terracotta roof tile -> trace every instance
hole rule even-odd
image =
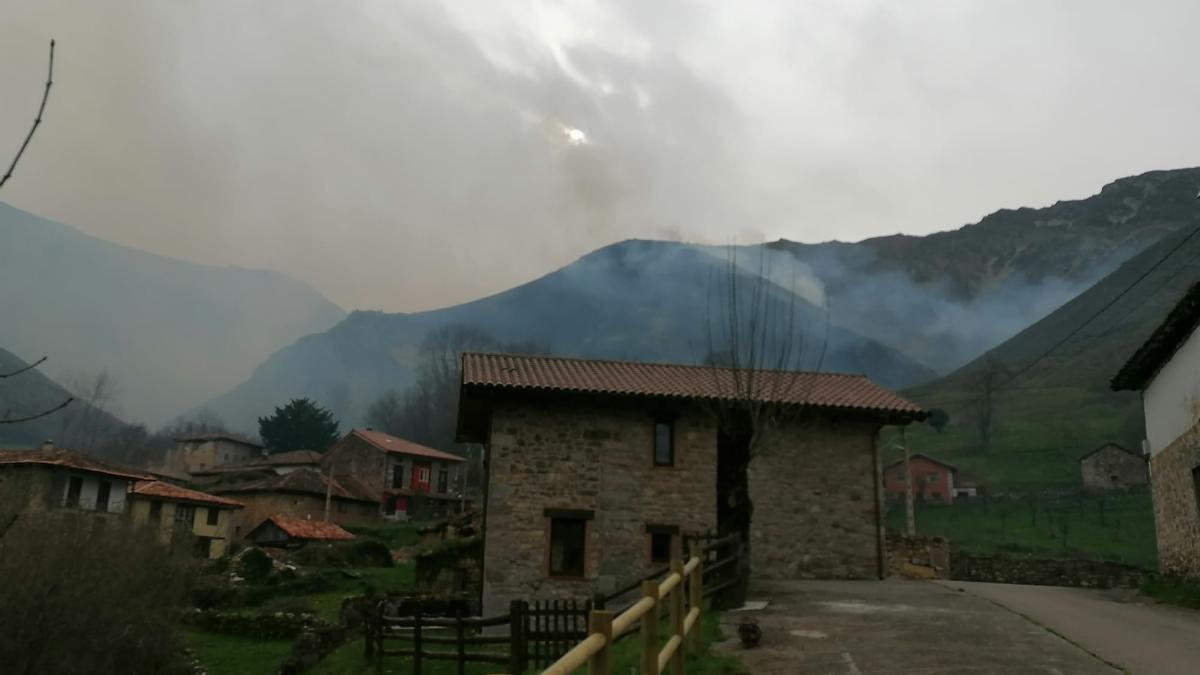
[[[237,484],[212,488],[215,493],[226,494],[276,492],[308,494],[322,496],[326,494],[327,484],[325,475],[315,469],[303,468],[285,474]],[[379,502],[381,497],[378,493],[374,493],[360,481],[350,476],[338,476],[333,480],[332,495],[339,498],[368,502]]]
[[[913,419],[922,419],[925,413],[916,405],[858,374],[792,371],[736,371],[731,368],[669,364],[595,360],[551,357],[463,353],[463,387],[517,390],[570,392],[634,396],[723,400],[741,399],[739,392],[753,391],[755,399],[766,402],[899,415]]]
[[[381,432],[372,430],[354,429],[351,434],[358,436],[372,445],[386,452],[419,456],[454,462],[463,462],[464,458],[443,451],[431,448],[394,436]]]
[[[155,479],[149,473],[107,462],[73,450],[55,448],[24,451],[8,451],[0,450],[0,465],[34,465],[53,466],[129,479]]]
[[[225,440],[257,448],[263,448],[262,444],[241,435],[227,432],[203,432],[201,433],[189,434],[176,437],[174,441],[200,441]]]
[[[306,519],[279,514],[269,517],[266,522],[272,522],[292,538],[310,540],[334,541],[353,540],[355,536],[334,523]]]
[[[244,507],[240,502],[181,487],[160,481],[139,481],[132,489],[132,494],[145,497],[210,505],[235,509]]]

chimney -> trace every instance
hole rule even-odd
[[[47,439],[42,442],[40,449],[44,451],[50,451],[54,449],[54,444],[51,439]]]

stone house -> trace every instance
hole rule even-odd
[[[154,472],[186,480],[192,472],[224,464],[249,462],[263,457],[264,449],[261,444],[239,435],[225,432],[212,432],[182,436],[175,439],[176,445],[165,454],[160,464],[155,467]]]
[[[269,517],[247,534],[247,540],[257,545],[268,546],[297,546],[310,542],[354,541],[355,536],[335,523],[277,514]]]
[[[156,480],[144,480],[134,484],[129,495],[129,513],[134,522],[156,528],[163,543],[169,543],[176,536],[185,533],[193,536],[192,544],[193,556],[200,558],[218,558],[224,554],[230,542],[233,513],[244,506],[239,502]]]
[[[0,451],[0,494],[7,497],[18,495],[32,510],[51,509],[68,509],[92,513],[101,516],[118,516],[126,512],[128,494],[134,482],[150,478],[147,474],[105,462],[75,451],[55,448],[47,442],[37,451]]]
[[[886,496],[895,499],[904,499],[906,495],[906,476],[909,471],[912,475],[914,500],[932,503],[951,504],[957,493],[956,477],[957,471],[956,467],[925,454],[918,453],[910,455],[908,472],[903,460],[896,460],[883,468],[883,488]]]
[[[289,473],[298,469],[319,467],[322,454],[315,451],[307,450],[298,450],[259,456],[251,461],[216,465],[207,468],[191,471],[190,475],[193,483],[203,485],[210,485],[254,478],[262,478]]]
[[[1200,578],[1200,330],[1200,283],[1192,285],[1164,320],[1123,366],[1111,382],[1113,390],[1142,391],[1151,489],[1154,508],[1160,569],[1164,572]]]
[[[770,403],[781,421],[761,437],[747,465],[745,436],[720,424],[717,406],[729,401],[739,375],[727,368],[468,353],[463,355],[458,440],[485,446],[483,611],[502,611],[513,598],[587,596],[621,587],[667,560],[672,535],[741,530],[738,512],[727,507],[747,491],[754,510],[748,533],[753,573],[759,578],[878,578],[887,574],[877,433],[884,424],[904,424],[925,417],[918,407],[858,375],[759,371],[753,399]]]
[[[377,493],[363,485],[351,476],[338,476],[331,485],[325,475],[313,468],[303,468],[285,474],[239,483],[219,485],[208,489],[215,494],[234,499],[244,505],[244,509],[234,513],[232,539],[239,540],[268,518],[278,515],[304,520],[324,521],[327,495],[330,497],[330,522],[341,524],[379,522],[379,497]]]
[[[1082,483],[1086,490],[1118,490],[1147,484],[1149,480],[1147,461],[1143,456],[1114,443],[1107,443],[1079,458]]]
[[[404,518],[409,516],[415,499],[423,499],[428,505],[429,516],[441,516],[461,510],[463,503],[462,485],[464,458],[371,429],[354,429],[339,441],[324,454],[321,464],[325,471],[337,476],[352,476],[377,494],[386,518]]]

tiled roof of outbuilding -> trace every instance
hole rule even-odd
[[[333,541],[344,540],[354,540],[355,536],[334,523],[328,522],[311,520],[279,514],[269,517],[265,522],[272,522],[284,532],[294,539]]]
[[[913,419],[923,419],[924,413],[920,407],[858,374],[771,370],[741,371],[720,367],[496,354],[464,353],[462,385],[466,388],[590,393],[614,395],[718,400],[734,400],[745,397],[742,392],[752,393],[754,398],[762,402],[897,415]]]
[[[244,507],[240,502],[185,488],[156,480],[154,481],[141,481],[135,484],[131,492],[135,495],[166,500],[205,504],[234,509]]]
[[[303,468],[289,473],[258,480],[210,489],[221,494],[283,492],[325,496],[328,484],[325,475],[315,469]],[[333,497],[368,502],[379,502],[381,497],[353,477],[345,475],[334,477],[331,493]]]

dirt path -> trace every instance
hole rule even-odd
[[[1104,675],[1121,672],[1039,625],[982,597],[929,582],[891,580],[851,582],[805,581],[759,583],[752,591],[751,598],[771,600],[764,611],[745,613],[758,621],[764,635],[760,647],[744,651],[735,639],[724,647],[738,653],[752,674],[765,675],[832,674],[842,675],[991,674]],[[739,613],[726,613],[725,633],[735,637]]]
[[[1155,605],[1120,602],[1114,594],[1082,589],[947,581],[938,583],[950,589],[964,588],[967,592],[992,601],[1032,619],[1096,655],[1136,675],[1195,675],[1200,672],[1200,612]]]

